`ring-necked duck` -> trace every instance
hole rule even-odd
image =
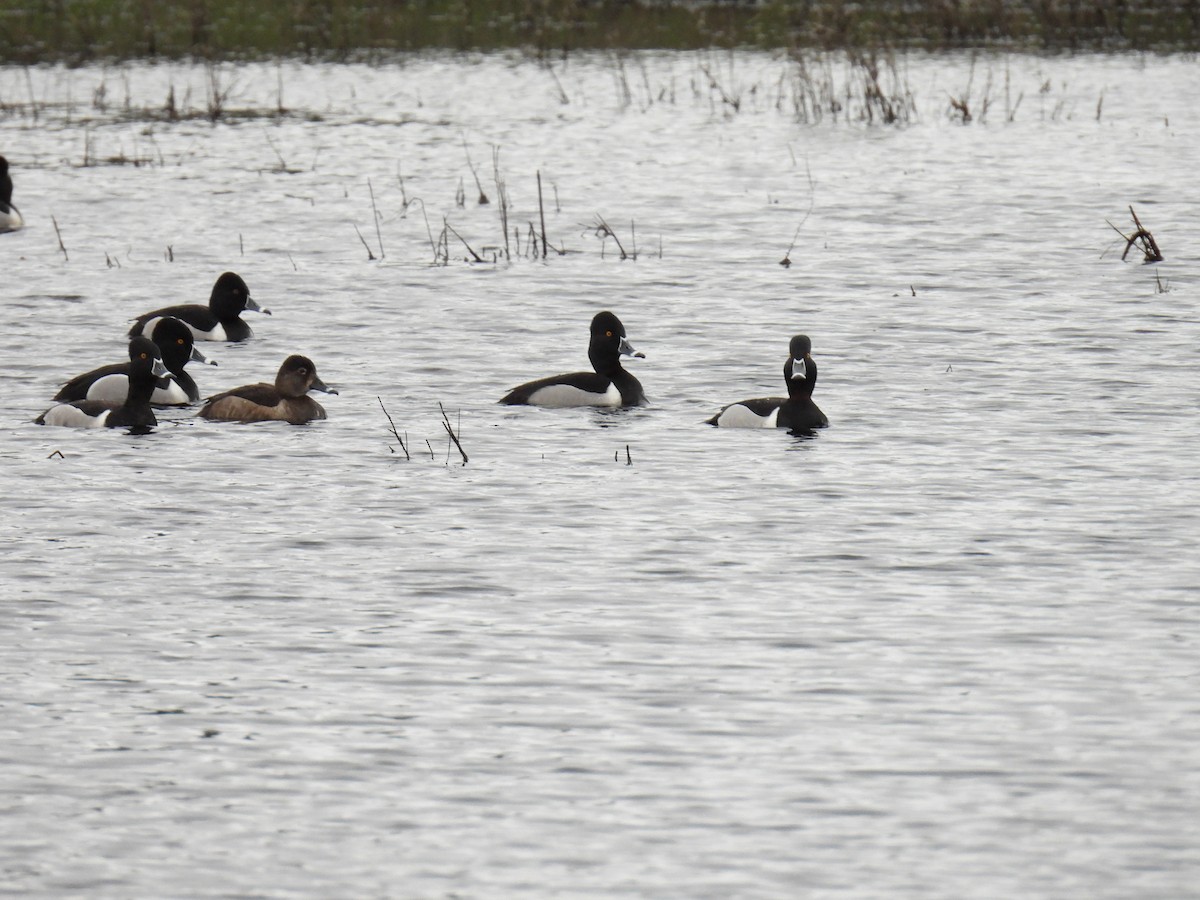
[[[9,172],[9,165],[5,157],[0,156],[0,233],[15,231],[23,226],[23,219],[20,213],[12,203],[13,184]]]
[[[263,383],[242,386],[209,398],[199,415],[208,419],[245,422],[268,421],[286,421],[293,424],[303,424],[313,420],[327,419],[326,413],[322,406],[306,394],[311,389],[333,394],[338,392],[323,383],[317,375],[313,362],[305,356],[292,355],[285,360],[277,373],[274,385]]]
[[[235,273],[226,272],[219,277],[213,286],[208,306],[197,304],[186,304],[167,307],[144,314],[139,317],[129,331],[130,336],[148,333],[155,319],[166,317],[176,317],[189,326],[197,340],[240,342],[252,337],[252,329],[239,316],[245,309],[270,315],[270,311],[263,308],[250,297],[249,290],[243,279]]]
[[[171,317],[156,320],[150,336],[159,349],[162,361],[172,376],[165,388],[156,387],[151,398],[152,405],[182,405],[201,399],[195,382],[184,368],[190,360],[215,365],[214,361],[207,359],[195,345],[191,330],[181,320]],[[119,363],[100,367],[72,379],[63,386],[53,399],[60,401],[69,401],[87,399],[116,404],[123,402],[128,392],[128,375],[132,363]]]
[[[807,430],[828,425],[828,419],[812,400],[812,393],[817,380],[817,366],[811,355],[811,341],[806,335],[796,335],[791,339],[788,358],[784,367],[784,377],[788,392],[788,398],[774,397],[751,399],[728,405],[707,422],[713,426],[751,428],[787,428],[793,430]]]
[[[138,336],[132,339],[129,345],[130,363],[128,377],[129,390],[122,404],[118,405],[95,400],[79,400],[54,406],[35,420],[36,424],[90,428],[131,426],[136,429],[148,429],[158,424],[149,402],[156,385],[164,381],[168,371],[160,358],[157,346],[150,339]]]
[[[592,319],[588,355],[595,371],[563,374],[532,381],[515,388],[498,403],[512,405],[533,405],[547,407],[575,407],[586,406],[613,407],[646,405],[647,401],[640,382],[621,366],[621,354],[644,359],[644,354],[635,350],[626,337],[625,328],[616,315],[606,311],[598,314]]]

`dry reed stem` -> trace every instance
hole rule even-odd
[[[1130,249],[1138,242],[1143,253],[1144,262],[1148,263],[1163,261],[1164,258],[1152,234],[1143,227],[1131,205],[1129,209],[1137,230],[1132,235],[1126,235],[1108,220],[1105,221],[1126,240],[1126,245],[1121,260],[1125,260]]]
[[[378,212],[370,178],[368,178],[368,186],[372,203],[373,217],[375,224],[380,251],[380,260],[385,257],[382,241],[379,212]]]
[[[52,221],[53,225],[61,252],[63,252],[65,261],[69,263],[69,256],[64,244],[59,226],[55,217],[52,214]]]
[[[468,463],[469,458],[462,446],[458,437],[450,423],[447,415],[441,402],[439,402],[439,408],[441,412],[443,421],[442,424],[450,439],[457,448],[462,458],[462,463],[464,466]]]
[[[404,440],[400,435],[396,427],[392,418],[386,409],[381,398],[377,396],[377,398],[383,411],[389,422],[390,430],[396,438],[400,446],[406,457],[406,460],[412,460]]]
[[[542,257],[544,260],[547,256],[547,244],[544,209],[542,185],[540,170],[537,173],[538,198],[542,245]]]
[[[365,240],[356,224],[352,225],[364,247],[367,250],[369,262],[376,259],[371,249]]]

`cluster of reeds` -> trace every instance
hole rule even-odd
[[[469,458],[463,446],[460,438],[461,430],[461,416],[457,429],[452,425],[443,405],[439,402],[439,409],[441,416],[441,423],[447,439],[446,465],[449,465],[451,447],[457,449],[463,466],[469,462]],[[388,421],[390,434],[395,438],[406,459],[411,461],[412,457],[409,448],[411,443],[408,439],[407,432],[403,435],[399,432],[391,415],[388,411],[381,398],[376,397]],[[425,443],[430,455],[431,460],[436,459],[431,442],[425,438]],[[390,452],[395,453],[395,449],[389,445]]]

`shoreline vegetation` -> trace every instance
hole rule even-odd
[[[347,0],[191,0],[187,3],[157,3],[152,0],[25,0],[0,12],[0,65],[193,58],[220,62],[280,58],[373,61],[404,53],[435,50],[484,51],[515,49],[540,57],[563,56],[573,51],[730,48],[805,50],[870,49],[935,51],[980,48],[1048,52],[1128,51],[1193,52],[1200,48],[1200,0],[1098,0],[1088,3],[1069,0],[748,0],[740,2],[665,2],[658,0],[381,0],[377,3]]]

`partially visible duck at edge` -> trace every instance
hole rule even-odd
[[[556,408],[571,407],[618,407],[647,405],[647,399],[637,378],[622,367],[621,355],[645,359],[645,354],[635,350],[628,340],[624,326],[614,313],[606,311],[597,314],[591,322],[588,355],[595,371],[570,373],[543,378],[520,385],[500,400],[501,405],[531,405]]]
[[[152,404],[158,406],[184,405],[200,400],[199,388],[185,367],[189,361],[217,365],[196,348],[191,330],[181,321],[173,317],[159,318],[152,327],[150,337],[159,349],[161,359],[171,376],[166,387],[155,387],[151,399]],[[111,404],[121,404],[125,399],[128,391],[131,362],[103,366],[69,380],[54,397],[56,401],[96,400]]]
[[[18,230],[23,227],[23,219],[19,211],[12,203],[13,185],[9,171],[9,165],[6,157],[0,156],[0,233],[4,233]]]
[[[56,405],[35,419],[36,424],[87,428],[128,427],[141,434],[157,425],[157,420],[149,402],[155,387],[165,381],[168,371],[159,356],[159,349],[150,339],[138,336],[130,340],[129,351],[128,393],[121,404],[113,404],[95,400],[80,400]]]
[[[790,341],[788,358],[783,371],[789,396],[748,399],[725,407],[706,423],[716,426],[748,428],[784,428],[803,431],[828,426],[828,419],[811,398],[818,374],[816,362],[811,358],[811,341],[807,335],[796,335]]]
[[[212,289],[208,305],[184,304],[159,309],[139,316],[129,331],[130,336],[149,335],[157,318],[176,317],[190,327],[196,340],[239,342],[249,339],[253,333],[249,325],[240,318],[242,312],[248,310],[270,315],[270,310],[264,309],[250,297],[249,289],[243,279],[235,273],[225,272],[218,278]]]
[[[302,355],[292,355],[285,360],[278,371],[274,384],[259,383],[238,387],[209,398],[198,415],[207,419],[242,422],[281,421],[298,424],[327,419],[325,409],[307,394],[311,389],[337,395],[336,390],[327,386],[318,376],[312,360]]]

